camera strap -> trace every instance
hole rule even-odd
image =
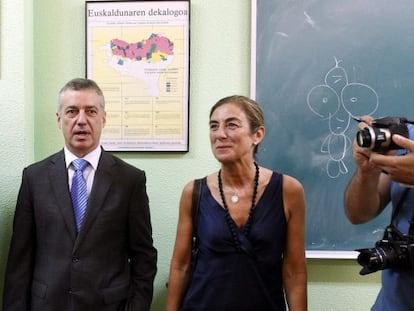
[[[395,209],[393,210],[391,220],[391,222],[392,224],[398,212],[400,211],[404,201],[407,196],[408,192],[412,189],[407,187],[403,190],[403,192],[399,200]],[[414,239],[414,212],[413,212],[410,220],[409,223],[408,237],[411,239]]]
[[[414,240],[414,212],[412,212],[412,214],[409,224],[409,228],[408,235],[409,239]]]
[[[391,221],[392,221],[396,218],[395,217],[400,210],[406,197],[408,193],[411,188],[406,187],[403,191],[403,192],[395,208],[392,213]]]

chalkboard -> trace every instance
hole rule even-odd
[[[386,116],[404,116],[412,120],[414,113],[414,1],[388,0],[299,0],[295,1],[255,0],[252,5],[252,95],[262,106],[265,113],[266,136],[259,150],[259,160],[262,165],[293,176],[302,182],[306,193],[307,214],[306,243],[307,251],[348,252],[357,248],[372,247],[376,241],[382,237],[383,230],[390,221],[390,208],[375,220],[363,225],[351,225],[344,215],[343,202],[344,190],[355,169],[352,158],[351,145],[357,130],[357,123],[350,117],[369,114],[375,117]]]

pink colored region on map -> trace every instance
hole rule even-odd
[[[163,57],[167,58],[169,55],[173,55],[173,50],[174,46],[172,42],[167,38],[156,34],[152,34],[149,38],[136,43],[129,43],[119,39],[111,39],[111,48],[113,55],[117,55],[134,60],[150,60],[153,54],[157,53],[159,57],[163,58]]]

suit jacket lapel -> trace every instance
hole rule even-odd
[[[51,163],[49,173],[50,182],[55,196],[55,200],[58,207],[62,215],[67,229],[74,242],[76,238],[76,229],[73,210],[70,195],[68,183],[68,178],[67,169],[65,163],[64,154],[63,150],[51,158]]]
[[[99,212],[103,206],[106,197],[112,184],[113,180],[113,169],[114,161],[110,154],[103,151],[96,171],[92,188],[88,201],[87,210],[81,229],[78,234],[78,237],[75,244],[75,249],[83,239],[87,238],[87,233],[95,220]]]

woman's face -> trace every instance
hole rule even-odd
[[[254,147],[260,142],[263,137],[264,130],[261,128],[255,133],[251,132],[250,124],[244,111],[236,105],[231,103],[227,103],[220,106],[214,110],[211,116],[209,124],[210,128],[210,142],[213,154],[219,162],[232,162],[244,159],[253,160]]]

